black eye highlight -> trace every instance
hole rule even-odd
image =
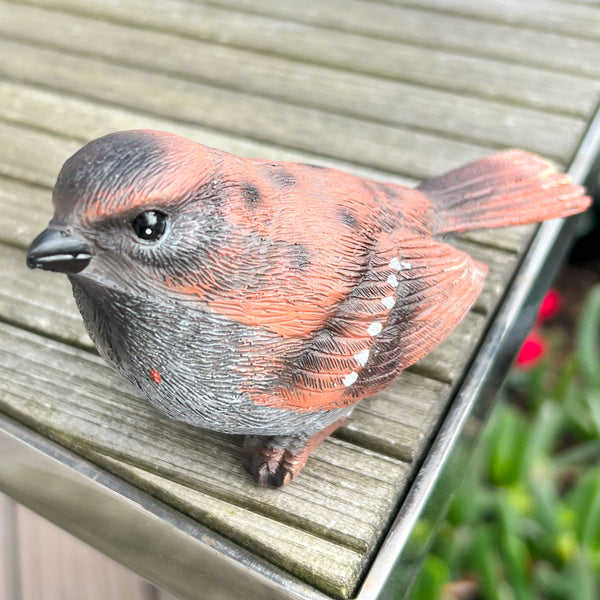
[[[161,212],[152,210],[150,211],[146,211],[137,216],[131,223],[134,231],[137,237],[143,240],[150,241],[157,241],[164,233],[167,226],[167,215]]]

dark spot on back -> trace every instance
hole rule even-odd
[[[391,198],[396,198],[398,197],[398,193],[399,191],[397,186],[390,184],[382,184],[382,188],[385,193]]]
[[[292,173],[281,167],[275,166],[270,169],[269,176],[271,180],[275,187],[280,189],[292,187],[296,185],[296,177]]]
[[[346,209],[342,209],[340,212],[340,218],[343,223],[347,226],[352,229],[358,229],[359,226],[356,218],[350,211]]]
[[[301,163],[303,166],[311,168],[317,170],[323,170],[329,168],[327,167],[322,165],[318,165],[309,163]]]
[[[253,183],[247,183],[242,186],[242,194],[247,205],[251,208],[256,208],[258,204],[260,204],[262,200],[262,197],[258,189]]]
[[[305,270],[309,268],[311,263],[311,254],[309,248],[305,244],[299,243],[295,243],[290,248],[290,268],[297,270]]]

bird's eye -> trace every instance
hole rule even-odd
[[[158,211],[145,211],[136,217],[132,222],[133,229],[137,237],[144,240],[155,241],[159,239],[165,232],[167,223],[167,215]]]

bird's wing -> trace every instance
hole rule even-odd
[[[306,411],[330,409],[349,405],[361,398],[387,386],[400,371],[426,355],[447,336],[462,318],[480,292],[487,269],[466,254],[447,244],[422,239],[404,240],[399,245],[389,238],[382,241],[372,255],[364,277],[342,303],[327,324],[284,369],[278,393],[255,397],[255,402]]]

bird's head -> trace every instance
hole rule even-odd
[[[225,234],[221,203],[227,182],[223,180],[220,167],[225,153],[210,149],[175,135],[156,131],[134,130],[113,133],[90,142],[66,161],[58,177],[53,195],[54,215],[47,228],[33,242],[28,250],[27,262],[30,267],[67,273],[77,278],[88,278],[115,288],[148,287],[148,279],[182,278],[191,270],[198,271],[213,247],[220,242]]]

